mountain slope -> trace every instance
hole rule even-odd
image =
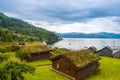
[[[67,38],[120,38],[120,34],[110,33],[105,32],[101,32],[99,33],[93,33],[89,34],[81,33],[56,33],[56,35],[60,36],[58,37]]]
[[[39,28],[27,23],[28,22],[25,22],[19,19],[11,18],[7,16],[6,16],[2,13],[0,13],[0,28],[4,30],[5,29],[6,29],[11,32],[11,36],[12,34],[13,36],[18,38],[17,42],[18,41],[46,41],[48,43],[53,43],[59,40],[59,37],[52,32],[50,31],[48,31],[42,28]],[[14,42],[15,41],[17,40],[12,37]],[[22,39],[19,39],[20,38]]]

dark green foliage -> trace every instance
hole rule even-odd
[[[51,51],[59,54],[60,52],[60,48],[56,47]]]
[[[50,52],[53,52],[59,54],[62,52],[60,51],[69,51],[71,50],[64,48],[60,48],[56,47]]]
[[[7,52],[6,47],[0,47],[0,52],[4,53]]]
[[[5,68],[0,68],[0,80],[7,80],[8,75],[7,74],[7,70],[3,69]]]
[[[24,73],[29,73],[33,74],[35,70],[36,69],[32,66],[27,65],[24,63],[20,62],[16,62],[10,61],[11,62],[7,62],[4,67],[1,67],[0,70],[0,80],[9,80],[7,79],[12,80],[24,80],[23,72]]]
[[[4,53],[7,52],[15,51],[19,50],[20,47],[18,46],[0,46],[0,52]]]
[[[69,51],[71,50],[64,48],[60,48],[56,47],[53,49],[52,50],[50,53],[52,54],[51,58],[59,55],[64,51]]]
[[[50,53],[52,54],[51,58],[52,58],[58,55],[59,53],[60,55],[60,49],[57,47],[55,47]]]
[[[10,18],[1,13],[0,14],[0,25],[2,29],[5,28],[9,29],[5,31],[2,30],[2,34],[4,35],[0,35],[1,39],[0,37],[0,41],[8,41],[6,42],[11,41],[44,41],[48,43],[53,43],[59,40],[59,37],[54,34],[53,32],[45,30],[46,29],[39,28],[29,24],[28,23],[18,19],[12,18]],[[8,33],[7,34],[7,35],[4,34]],[[9,37],[6,37],[7,36]],[[7,38],[9,39],[6,39]]]
[[[1,65],[0,68],[0,80],[7,80],[8,75],[7,74],[7,70],[5,68],[1,68]],[[7,61],[8,60],[8,56],[4,54],[1,54],[0,52],[0,65],[5,61]]]
[[[26,52],[28,51],[23,51],[19,50],[16,52],[16,57],[21,58],[21,60],[25,58],[30,58],[31,57],[30,53]]]
[[[7,60],[8,58],[8,56],[4,54],[1,54],[0,52],[0,63],[2,63],[2,62]]]
[[[12,32],[11,32],[7,29],[0,28],[0,41],[9,42],[13,41],[13,36]]]
[[[12,46],[11,51],[18,51],[20,48],[20,46]]]
[[[8,70],[11,77],[11,80],[24,80],[24,75],[23,77],[22,73],[27,73],[28,72],[32,74],[33,72],[34,74],[35,68],[31,66],[29,66],[23,63],[13,62],[8,62],[5,67],[6,70]]]

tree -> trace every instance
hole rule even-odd
[[[28,23],[18,19],[12,18],[6,16],[2,13],[0,13],[0,29],[1,27],[0,32],[0,41],[8,42],[9,41],[40,41],[42,42],[43,40],[48,43],[53,43],[57,41],[59,41],[59,37],[54,33],[50,31],[46,30],[45,29],[36,27],[30,24],[28,24]],[[20,35],[22,36],[19,36]]]
[[[7,76],[8,78],[7,74],[7,70],[3,69],[5,68],[0,68],[0,80],[7,80]]]
[[[2,69],[0,65],[0,80],[7,80],[7,74],[6,76],[7,73],[7,69],[6,71],[3,67]],[[1,66],[3,62],[6,61],[7,61],[8,58],[9,57],[4,54],[1,54],[0,52],[0,64]]]
[[[0,41],[9,42],[13,41],[13,36],[12,32],[7,29],[1,28],[0,29]]]
[[[32,66],[28,65],[24,62],[9,60],[8,62],[8,57],[4,54],[0,54],[0,80],[24,80],[23,72],[24,73],[29,73],[33,74],[35,70],[36,69]],[[3,62],[6,60],[7,60],[7,62]]]
[[[11,80],[24,80],[24,76],[21,74],[26,73],[28,73],[26,72],[33,74],[35,70],[36,69],[32,66],[26,65],[25,63],[19,62],[8,62],[5,67],[6,70],[10,72],[7,73],[10,74],[11,78]]]
[[[28,65],[25,64],[27,63],[19,62],[10,61],[8,62],[2,67],[0,67],[0,80],[9,80],[7,79],[14,80],[24,80],[23,72],[24,73],[29,73],[33,74],[35,70],[36,69],[32,66]]]
[[[22,62],[22,59],[29,58],[31,57],[30,53],[29,53],[26,51],[18,50],[16,53],[16,57],[20,58]]]

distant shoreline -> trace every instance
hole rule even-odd
[[[86,38],[82,37],[84,38],[78,37],[62,37],[62,39],[67,38],[76,38],[87,39],[120,39],[120,38]]]
[[[101,32],[99,33],[92,33],[88,34],[84,33],[54,33],[57,35],[62,38],[98,38],[101,39],[99,38],[110,39],[120,39],[120,34],[110,33],[105,32]]]

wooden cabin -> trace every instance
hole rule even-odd
[[[73,80],[82,80],[86,78],[88,76],[93,73],[97,70],[99,66],[99,61],[98,63],[99,58],[98,55],[97,55],[92,52],[88,50],[82,50],[80,51],[69,51],[63,52],[63,54],[56,56],[52,58],[51,57],[52,65],[52,70],[59,73],[72,79]]]
[[[107,56],[112,57],[113,55],[113,49],[111,47],[107,46],[108,47],[104,47],[103,49],[97,51],[96,53],[100,55],[101,56]]]
[[[47,50],[49,51],[44,51],[40,52],[30,53],[31,57],[29,58],[24,58],[24,60],[28,62],[40,60],[46,59],[50,59],[51,54],[50,53],[51,50]]]
[[[88,50],[90,50],[94,52],[95,54],[97,50],[97,48],[93,46],[89,47]]]
[[[114,53],[113,56],[115,58],[119,58],[120,60],[120,51],[118,51]]]
[[[25,45],[21,46],[20,51],[19,49],[18,53],[21,54],[22,53],[23,53],[23,55],[25,54],[25,56],[20,56],[19,56],[21,60],[26,60],[27,62],[39,60],[44,59],[49,59],[51,55],[50,50],[51,52],[51,48],[46,45],[38,43],[26,43]],[[21,52],[21,53],[19,53],[19,51]]]

